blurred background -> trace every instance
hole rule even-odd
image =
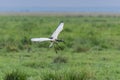
[[[120,0],[0,0],[0,80],[120,80],[120,23]],[[59,44],[63,49],[55,48],[59,51],[56,55],[54,48],[48,48],[50,43],[48,42],[39,43],[35,43],[31,42],[30,38],[41,37],[50,37],[53,32],[54,32],[58,25],[62,20],[65,24],[63,30],[60,34],[58,38],[64,40],[66,44],[60,43]]]
[[[120,12],[120,8],[119,10],[120,6],[120,1],[118,0],[103,0],[105,1],[101,0],[103,1],[97,0],[73,0],[75,1],[71,0],[70,1],[68,0],[29,0],[31,1],[27,0],[0,0],[0,11],[3,12],[113,12],[111,13],[116,12]]]

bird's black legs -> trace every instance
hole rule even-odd
[[[57,42],[56,44],[58,48],[58,49],[62,50],[62,49],[58,44]]]
[[[57,49],[55,45],[53,45],[54,47],[55,52],[57,53]]]
[[[52,44],[56,53],[59,51],[57,50],[63,50],[63,48],[59,46],[60,45],[56,42],[53,43],[55,44],[51,43],[49,47],[50,48]],[[62,42],[65,43],[65,42],[61,40],[62,41],[59,40],[58,42]]]
[[[57,54],[59,52],[56,50],[62,50],[62,48],[57,44],[59,43],[55,43],[54,45],[54,49]]]

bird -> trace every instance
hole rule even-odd
[[[62,42],[65,43],[63,39],[58,39],[58,36],[63,29],[64,23],[65,22],[61,21],[57,28],[49,38],[31,38],[31,41],[34,42],[39,42],[50,41],[51,42],[49,46],[50,49],[53,45],[56,53],[57,53],[57,48],[61,49],[62,51],[62,49],[58,44],[58,42]],[[57,47],[55,45],[56,43]]]

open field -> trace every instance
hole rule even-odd
[[[118,12],[119,13],[113,12],[0,12],[0,16],[120,16],[120,13]]]
[[[21,74],[19,75],[26,76],[28,80],[120,80],[120,26],[120,16],[88,16],[90,15],[85,16],[81,15],[73,16],[33,16],[16,16],[12,15],[10,16],[6,15],[8,16],[0,16],[0,80],[12,80],[14,79],[7,79],[6,76],[11,74],[15,72],[17,73],[21,72]],[[63,48],[63,50],[58,52],[58,54],[56,54],[53,48],[48,49],[49,43],[50,42],[38,43],[31,43],[30,39],[34,37],[49,37],[56,28],[58,25],[60,21],[64,21],[65,25],[64,24],[64,29],[59,36],[60,39],[64,39],[66,43],[67,44],[60,43],[60,46],[64,47]],[[15,80],[19,80],[20,79],[15,79]],[[15,74],[12,75],[16,76]]]

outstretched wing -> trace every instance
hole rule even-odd
[[[47,38],[32,38],[31,41],[34,42],[40,42],[47,41],[51,41],[51,39]]]
[[[64,23],[62,22],[61,22],[58,27],[54,32],[51,37],[54,39],[57,39],[57,37],[62,30],[63,30]]]

